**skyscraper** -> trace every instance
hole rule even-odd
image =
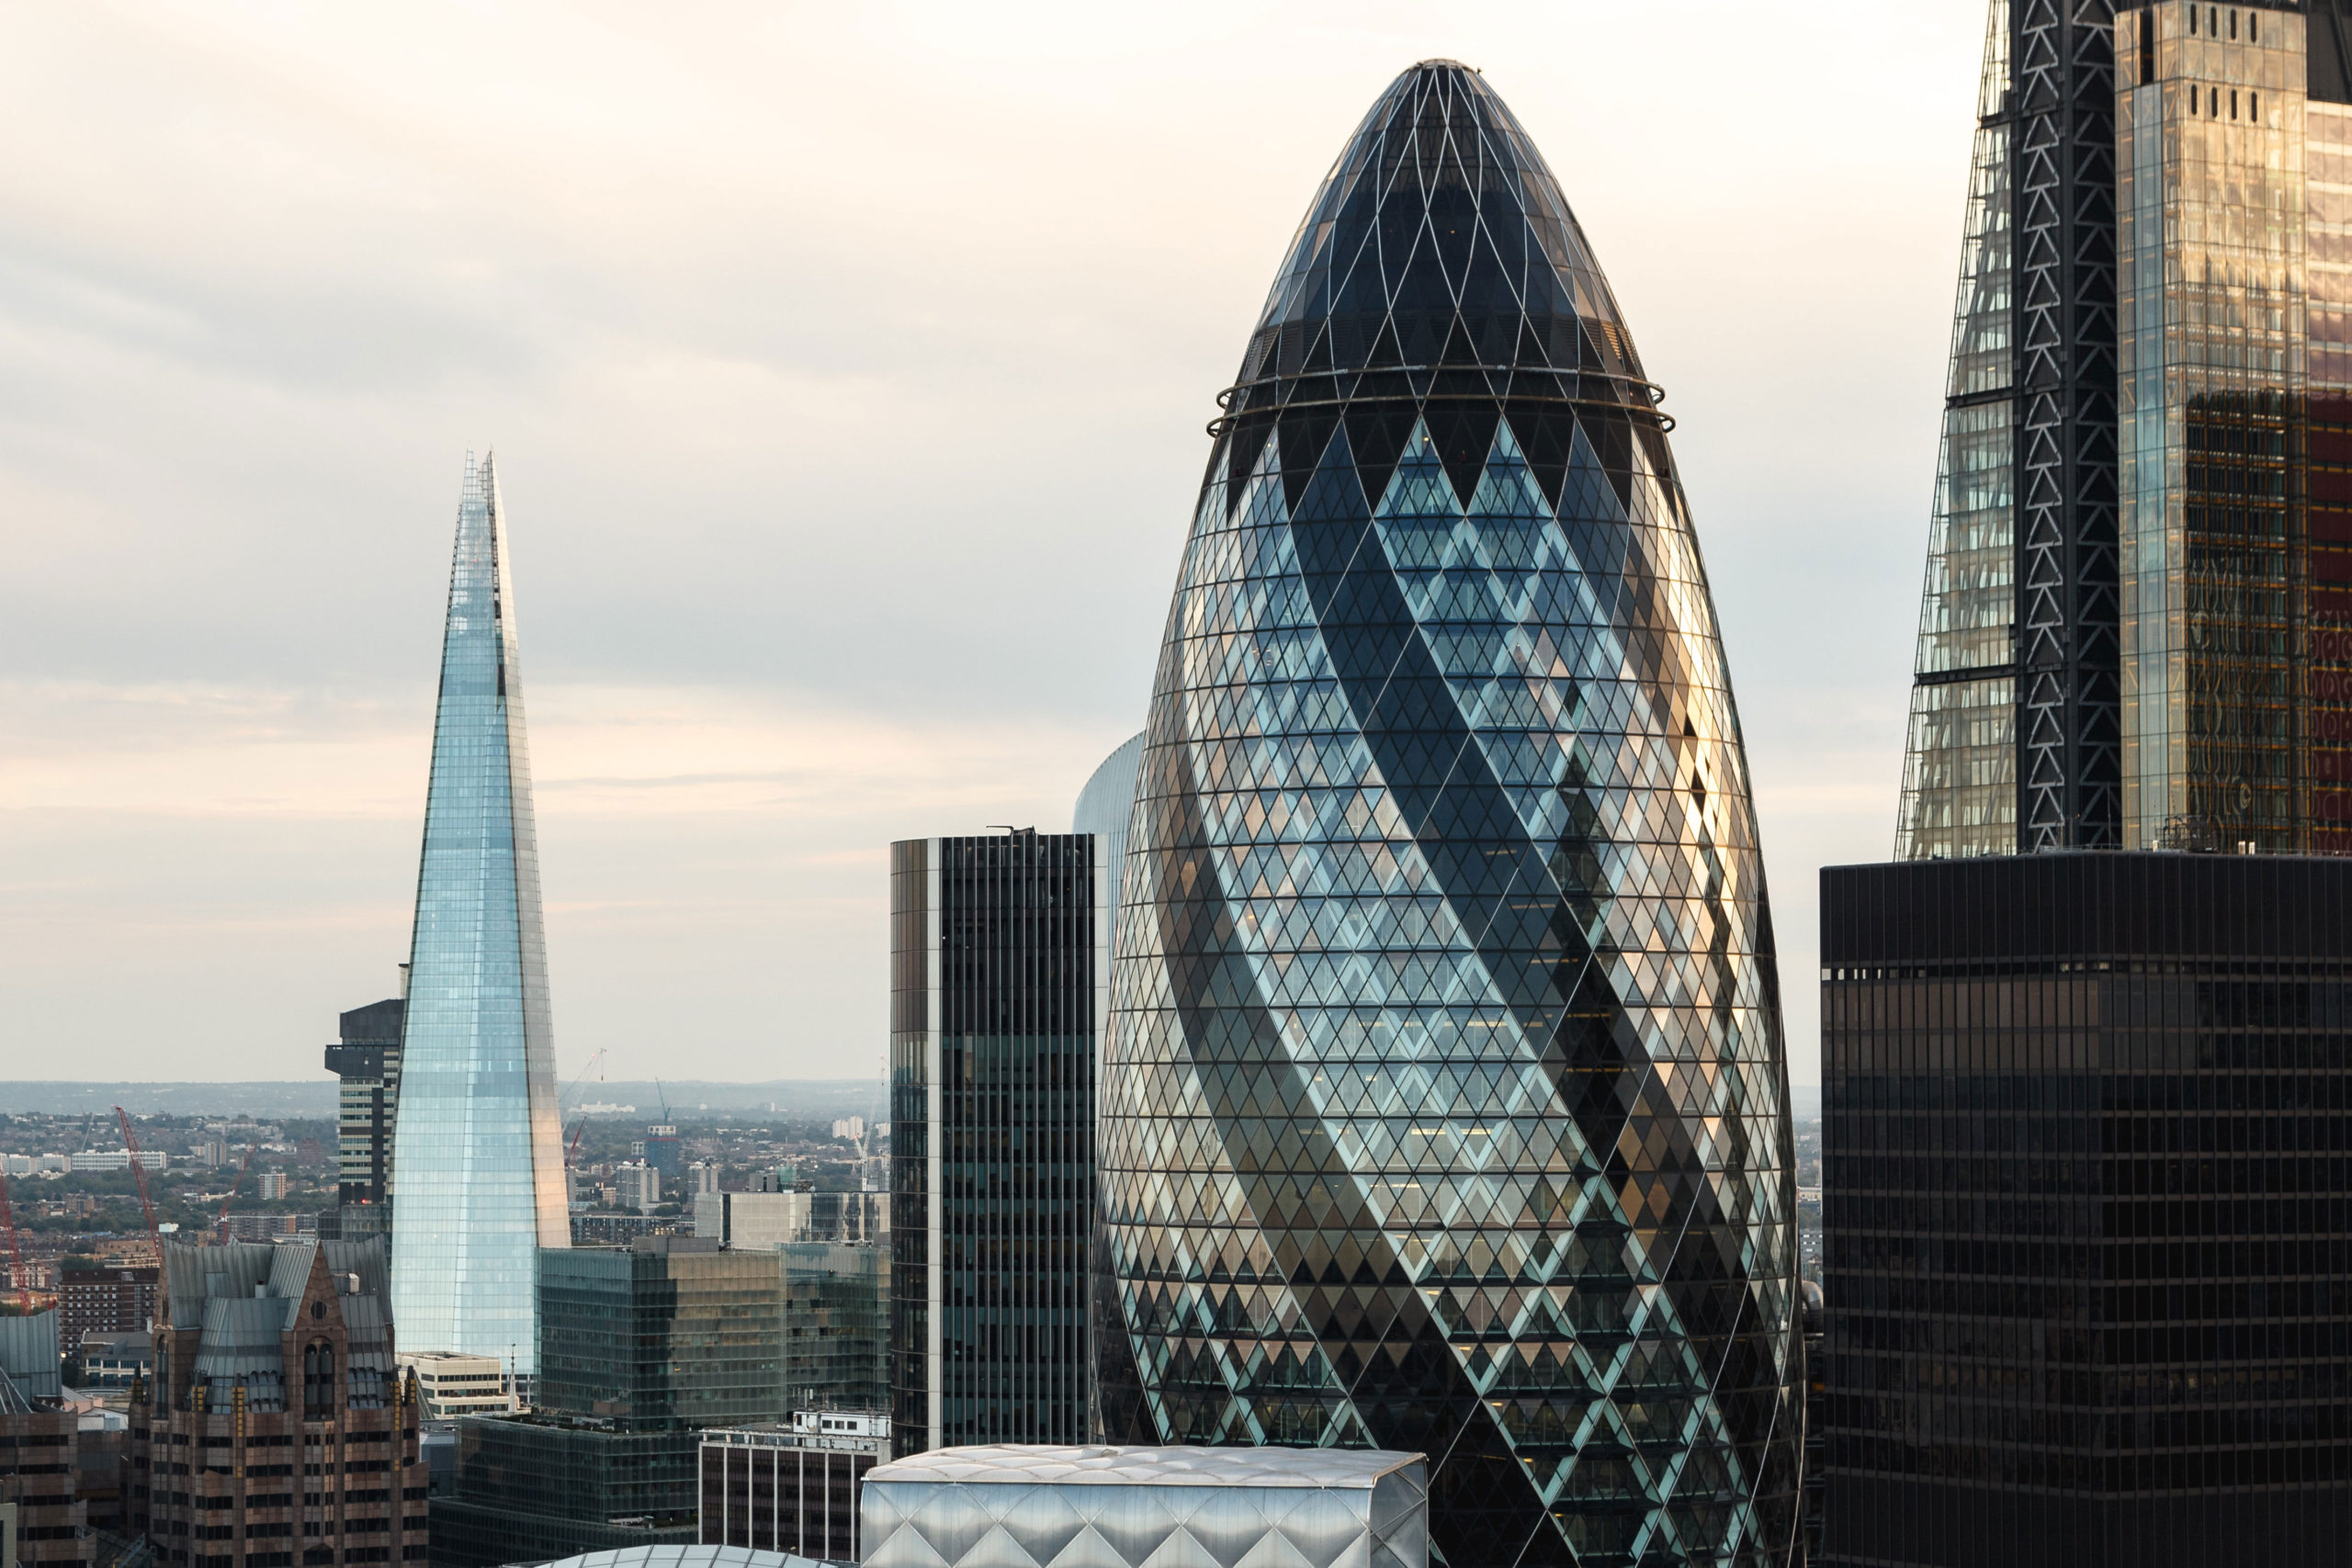
[[[892,845],[890,1384],[893,1441],[899,1453],[978,1443],[1080,1443],[1089,1434],[1088,1339],[1095,1064],[1107,977],[1099,844],[1091,835],[1021,831],[901,841]]]
[[[489,457],[468,465],[458,524],[413,933],[395,1140],[392,1298],[404,1341],[412,1349],[493,1355],[507,1361],[526,1391],[537,1369],[538,1249],[569,1246],[570,1231],[559,1125],[529,772],[503,509]]]
[[[353,1212],[336,1216],[342,1239],[356,1239],[388,1229],[386,1199],[390,1187],[399,1082],[404,998],[391,998],[340,1014],[339,1042],[325,1048],[325,1066],[340,1076],[337,1208]]]
[[[1825,1562],[1888,1568],[2180,1568],[2241,1559],[2296,1568],[2339,1560],[2352,1512],[2352,1259],[2341,1239],[2352,1186],[2345,1104],[2352,861],[2316,858],[2350,850],[2341,626],[2352,618],[2352,40],[2336,0],[2286,6],[1996,0],[1990,9],[1951,377],[1894,864],[1823,872]]]
[[[2283,6],[1992,0],[1897,838],[1897,858],[1950,858],[2074,847],[2351,852],[2352,846],[2352,21],[2336,0]]]
[[[1434,60],[1401,74],[1346,144],[1292,243],[1219,420],[1166,629],[1128,852],[1100,1110],[1102,1427],[1114,1441],[1374,1446],[1429,1454],[1431,1544],[1452,1568],[1522,1563],[1786,1562],[1793,1545],[1800,1424],[1792,1168],[1772,940],[1744,753],[1704,570],[1650,383],[1589,244],[1529,136],[1476,71]]]

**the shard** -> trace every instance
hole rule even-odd
[[[1430,61],[1399,76],[1351,138],[1300,226],[1223,407],[1164,637],[1132,823],[1100,1104],[1099,1371],[1104,1436],[1123,1441],[1375,1446],[1429,1455],[1432,1546],[1448,1566],[1789,1562],[1799,1479],[1794,1195],[1772,941],[1747,766],[1707,581],[1658,403],[1593,251],[1526,132],[1475,70]]]
[[[413,941],[393,1176],[392,1309],[404,1348],[498,1356],[527,1387],[537,1371],[537,1249],[569,1246],[568,1205],[559,1127],[538,874],[514,615],[506,556],[506,522],[492,461],[469,462],[458,521]]]

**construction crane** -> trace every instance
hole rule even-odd
[[[213,1229],[216,1234],[221,1232],[225,1226],[231,1205],[249,1167],[254,1151],[253,1144],[249,1144],[239,1171],[222,1199]]]
[[[0,1173],[0,1224],[6,1227],[12,1256],[12,1285],[17,1292],[20,1306],[28,1312],[31,1304],[31,1292],[26,1280],[20,1238],[10,1201],[8,1186],[5,1173]]]
[[[156,1261],[159,1267],[163,1262],[159,1230],[145,1176],[145,1166],[127,1111],[119,1105],[114,1108],[119,1122],[147,1228],[156,1249]]]
[[[588,1060],[574,1077],[570,1088],[559,1097],[559,1117],[587,1080],[590,1074],[607,1054],[605,1048],[599,1048]],[[575,1124],[564,1154],[564,1164],[568,1170],[576,1153],[584,1128],[585,1119],[584,1115]]]

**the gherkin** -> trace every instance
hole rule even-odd
[[[1791,1558],[1800,1436],[1792,1171],[1772,942],[1746,764],[1706,579],[1651,385],[1586,238],[1521,127],[1475,71],[1434,61],[1403,73],[1349,141],[1296,234],[1220,417],[1165,636],[1132,822],[1101,1098],[1100,1379],[1104,1435],[1116,1441],[1376,1445],[1430,1456],[1432,1544],[1449,1565],[1780,1562]]]

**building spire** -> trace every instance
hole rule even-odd
[[[393,1297],[402,1344],[412,1348],[502,1355],[515,1346],[520,1376],[537,1373],[537,1248],[569,1246],[568,1207],[559,1133],[539,884],[514,610],[495,457],[469,456],[457,527],[413,933],[404,1035],[402,1097],[395,1133]]]

